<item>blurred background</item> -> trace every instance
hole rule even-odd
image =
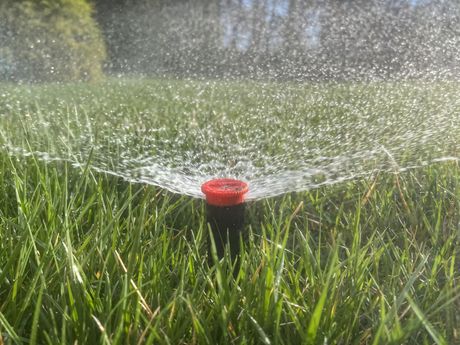
[[[415,78],[436,79],[458,79],[460,72],[460,2],[455,0],[147,0],[0,0],[0,80],[33,82],[98,80],[108,75],[180,78],[239,78],[310,81],[382,80]]]

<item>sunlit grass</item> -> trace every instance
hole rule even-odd
[[[456,164],[444,164],[401,175],[378,176],[373,180],[356,182],[249,204],[248,225],[249,239],[242,253],[241,266],[235,277],[230,272],[228,259],[209,268],[207,257],[206,231],[202,201],[170,195],[152,187],[128,184],[115,178],[94,174],[89,170],[75,170],[64,163],[44,165],[33,158],[18,161],[3,154],[1,158],[1,229],[0,236],[1,290],[0,323],[5,341],[40,343],[99,343],[245,343],[333,343],[453,343],[458,341],[459,275],[458,268],[460,205],[459,170]]]
[[[9,154],[5,149],[0,154],[0,344],[223,344],[454,344],[460,342],[460,171],[457,162],[447,162],[399,173],[382,173],[366,178],[247,204],[247,239],[243,246],[238,270],[233,274],[229,258],[218,262],[209,259],[204,201],[172,194],[152,186],[128,183],[116,177],[95,172],[89,165],[76,168],[66,161],[44,163],[36,156],[23,157]]]
[[[142,180],[182,194],[201,196],[199,188],[187,186],[189,180],[196,186],[214,176],[236,177],[252,182],[251,193],[258,197],[308,189],[321,184],[347,180],[357,176],[366,176],[375,169],[392,171],[394,167],[422,166],[437,159],[459,157],[460,117],[456,116],[460,111],[459,83],[453,82],[422,82],[325,84],[272,83],[231,81],[158,80],[108,80],[100,84],[0,86],[0,145],[16,153],[33,152],[44,159],[63,159],[83,165],[90,161],[93,168],[123,176],[130,181]]]

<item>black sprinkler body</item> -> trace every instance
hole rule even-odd
[[[228,245],[231,257],[234,258],[240,253],[240,238],[243,234],[244,225],[245,203],[245,195],[248,191],[248,185],[242,181],[231,179],[215,179],[204,183],[201,188],[206,197],[207,209],[207,222],[210,226],[216,248],[217,256],[220,260],[224,256],[225,250],[225,246]]]

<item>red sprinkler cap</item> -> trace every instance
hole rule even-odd
[[[244,202],[245,196],[249,189],[247,183],[239,180],[222,178],[224,179],[216,179],[205,182],[201,187],[202,192],[205,194],[207,203],[211,205],[224,207],[229,206],[234,206],[240,204]]]

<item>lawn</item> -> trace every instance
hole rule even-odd
[[[460,129],[458,86],[454,83],[419,84],[315,85],[165,81],[129,81],[92,85],[0,86],[0,340],[0,344],[443,344],[460,344],[460,168],[458,164]],[[254,191],[247,205],[246,226],[247,236],[235,274],[228,257],[219,261],[209,253],[204,201],[198,197],[200,181],[223,172],[248,179]],[[316,163],[320,171],[291,184],[277,182],[276,178]],[[249,157],[245,164],[229,163],[234,158]],[[152,168],[148,171],[140,170],[141,163]],[[318,151],[327,157],[318,161]]]

